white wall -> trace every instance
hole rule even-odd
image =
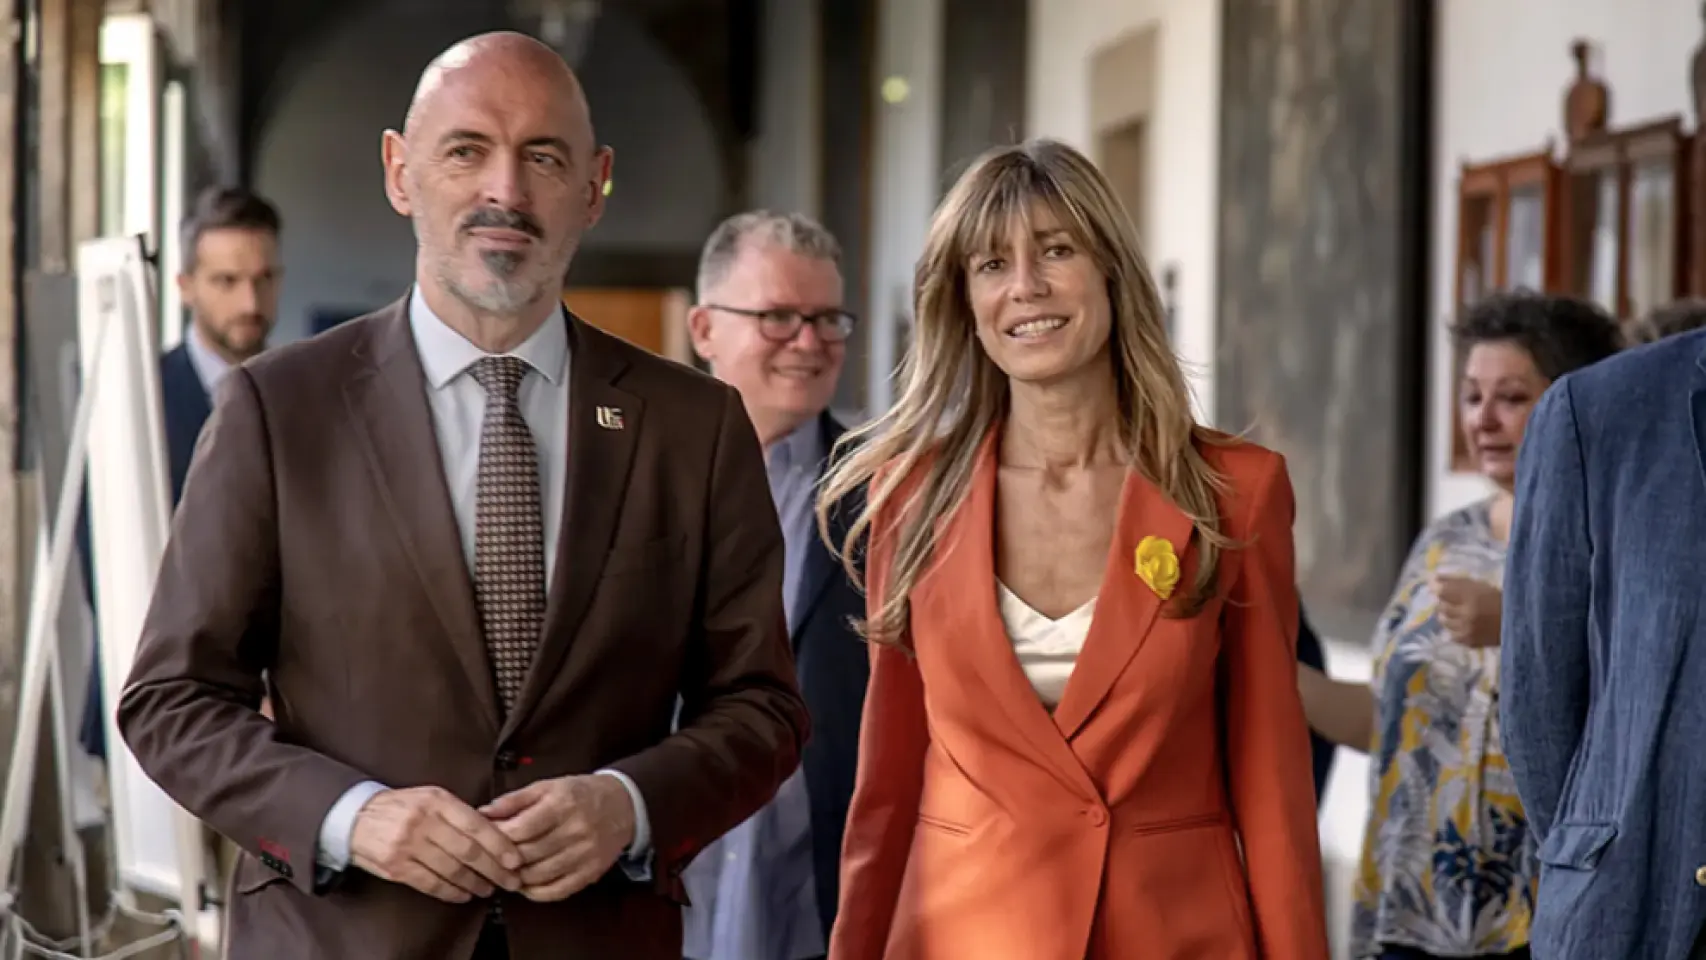
[[[1090,75],[1092,56],[1098,49],[1136,30],[1158,24],[1159,80],[1147,137],[1150,147],[1149,222],[1138,225],[1149,246],[1145,252],[1158,275],[1163,265],[1174,264],[1178,272],[1178,350],[1190,374],[1201,417],[1212,421],[1214,406],[1213,366],[1215,335],[1218,121],[1221,3],[1204,0],[1032,0],[1029,67],[1028,135],[1057,138],[1094,155],[1094,132],[1091,128]]]
[[[1436,208],[1433,245],[1433,368],[1430,373],[1427,510],[1436,516],[1485,495],[1487,487],[1474,475],[1453,474],[1449,468],[1451,411],[1454,375],[1446,329],[1453,303],[1456,254],[1458,173],[1462,165],[1542,149],[1548,137],[1563,151],[1562,99],[1575,74],[1569,45],[1579,37],[1594,43],[1593,70],[1610,88],[1610,123],[1618,127],[1679,112],[1692,124],[1688,72],[1691,56],[1702,35],[1700,4],[1689,0],[1444,0],[1439,5],[1435,177]]]
[[[314,309],[372,309],[398,297],[412,280],[414,245],[410,225],[391,210],[382,191],[380,132],[400,124],[420,71],[437,53],[458,39],[493,26],[476,10],[406,0],[397,1],[343,21],[320,47],[305,52],[261,137],[254,185],[280,208],[284,223],[282,247],[286,273],[275,344],[305,335]],[[684,74],[638,26],[617,14],[600,17],[580,71],[600,138],[617,152],[608,214],[582,245],[586,251],[696,250],[721,213],[722,169],[710,126]]]

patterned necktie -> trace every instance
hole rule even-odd
[[[542,628],[546,596],[543,529],[538,461],[533,438],[520,412],[516,397],[527,368],[524,361],[513,356],[488,356],[475,363],[472,374],[487,393],[481,436],[476,492],[474,586],[485,642],[505,715],[512,710],[533,657]]]

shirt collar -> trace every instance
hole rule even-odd
[[[815,468],[822,458],[820,417],[812,417],[771,446],[767,454],[767,464],[773,470],[784,470],[807,467]]]
[[[488,354],[445,323],[428,307],[417,286],[411,293],[409,308],[410,325],[425,376],[430,387],[439,390]],[[505,355],[518,357],[553,384],[560,384],[567,368],[568,352],[567,321],[560,306],[554,320],[548,320],[526,340]]]
[[[207,344],[199,327],[192,323],[185,338],[185,346],[192,366],[207,393],[214,394],[223,378],[229,373],[232,365]]]

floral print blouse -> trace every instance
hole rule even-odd
[[[1436,617],[1437,599],[1428,582],[1435,573],[1470,577],[1500,585],[1507,549],[1490,531],[1490,502],[1484,501],[1439,518],[1418,537],[1374,636],[1375,727],[1370,748],[1370,811],[1356,886],[1352,933],[1353,956],[1377,957],[1385,946],[1403,946],[1446,958],[1508,953],[1527,945],[1536,877],[1533,844],[1501,744],[1498,714],[1499,648],[1472,648],[1454,642]]]

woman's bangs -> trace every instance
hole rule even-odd
[[[1069,213],[1065,199],[1054,184],[1026,162],[990,163],[985,176],[972,186],[964,207],[966,214],[960,221],[954,237],[954,245],[961,261],[975,255],[1007,250],[1015,237],[1032,233],[1035,204],[1040,201],[1052,210],[1057,221],[1073,234],[1079,233],[1077,221]]]

